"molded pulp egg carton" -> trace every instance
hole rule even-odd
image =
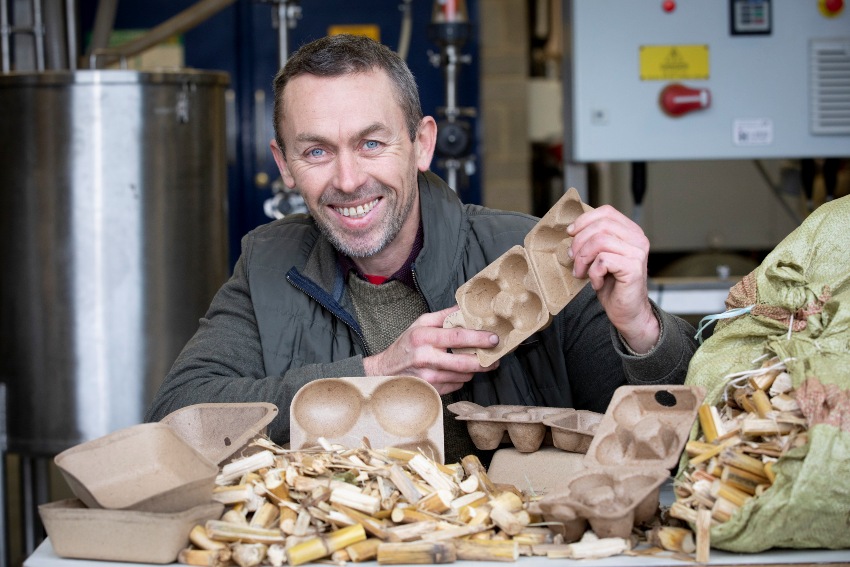
[[[447,409],[457,415],[456,419],[466,421],[468,431],[473,442],[478,449],[485,450],[497,449],[503,442],[510,441],[519,452],[526,453],[537,451],[547,441],[560,449],[573,452],[585,452],[603,415],[593,412],[568,408],[541,407],[510,405],[497,405],[486,407],[467,401],[462,401],[448,405]]]
[[[443,422],[441,398],[433,386],[420,379],[409,376],[353,377],[318,379],[304,386],[295,394],[290,407],[290,445],[293,450],[317,446],[320,437],[332,443],[357,448],[366,437],[373,448],[380,448],[390,446],[420,451],[442,464],[444,457]]]
[[[183,440],[169,425],[161,423],[145,423],[125,428],[70,448],[57,455],[54,460],[75,496],[90,508],[168,513],[181,512],[212,501],[214,482],[219,470],[215,464]]]
[[[163,418],[161,422],[169,425],[184,441],[213,462],[219,465],[235,454],[241,454],[248,444],[259,435],[265,434],[268,425],[279,413],[278,407],[272,403],[262,402],[250,403],[207,403],[191,405],[172,412]]]
[[[546,521],[562,522],[565,541],[576,541],[584,532],[588,524],[599,537],[628,537],[633,526],[649,520],[658,508],[660,488],[678,462],[705,393],[702,388],[676,385],[657,386],[623,386],[616,391],[584,458],[584,469],[565,477],[559,487],[532,505],[532,511],[541,513]]]
[[[567,253],[573,238],[567,235],[566,229],[580,214],[593,209],[581,201],[577,191],[572,187],[550,210],[527,235],[522,246],[514,246],[474,276],[458,289],[455,296],[460,310],[446,317],[445,328],[459,327],[490,331],[501,337],[498,346],[485,349],[464,349],[457,352],[476,352],[481,366],[488,366],[516,348],[522,341],[548,325],[553,315],[559,313],[586,283],[587,279],[577,279],[572,276],[572,260]]]

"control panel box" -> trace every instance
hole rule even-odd
[[[702,159],[841,157],[850,155],[850,11],[843,0],[730,0],[726,2],[695,0],[565,0],[566,39],[564,73],[565,158],[573,162]]]

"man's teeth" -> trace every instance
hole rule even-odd
[[[334,208],[338,213],[346,217],[351,217],[356,218],[361,217],[371,211],[378,202],[378,198],[364,205],[360,205],[356,207],[350,207]]]

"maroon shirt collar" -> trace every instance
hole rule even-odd
[[[416,285],[413,276],[412,266],[422,249],[424,244],[424,232],[421,223],[420,223],[414,243],[409,256],[401,268],[383,282],[378,281],[377,283],[384,283],[394,280],[398,280],[412,289],[416,289]],[[337,251],[338,262],[346,279],[351,270],[362,279],[376,283],[376,281],[359,269],[351,258]]]

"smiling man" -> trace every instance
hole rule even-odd
[[[289,404],[301,385],[325,377],[411,375],[431,383],[448,403],[465,399],[483,405],[505,404],[568,407],[604,412],[616,388],[625,384],[682,383],[695,347],[692,326],[652,305],[646,292],[649,243],[639,226],[608,205],[584,214],[569,228],[576,277],[590,279],[590,284],[545,328],[491,367],[480,367],[476,355],[456,353],[453,349],[493,347],[499,338],[490,332],[442,327],[446,316],[456,309],[454,295],[457,288],[525,237],[538,218],[461,203],[446,183],[429,171],[438,129],[433,118],[422,114],[416,83],[403,61],[385,46],[365,38],[345,35],[322,38],[297,50],[275,79],[275,139],[270,146],[284,182],[302,194],[310,215],[292,215],[246,234],[233,276],[216,295],[197,332],[179,356],[153,402],[146,418],[152,421],[193,403],[271,401],[281,410],[268,431],[273,440],[285,444],[289,438]],[[445,461],[452,462],[475,450],[463,425],[445,415]]]

